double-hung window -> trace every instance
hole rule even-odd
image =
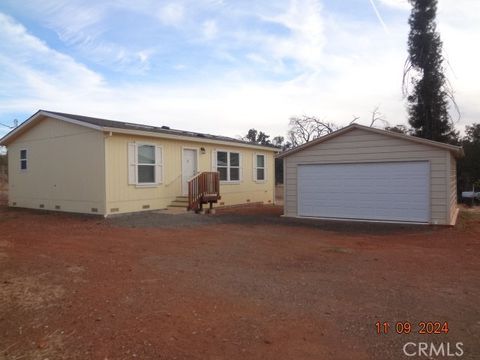
[[[28,167],[27,160],[27,150],[25,149],[21,149],[20,152],[20,169],[23,170],[27,170],[27,165]]]
[[[128,183],[132,185],[144,185],[151,186],[161,184],[163,181],[163,152],[162,147],[153,144],[129,143],[128,146]]]
[[[216,160],[217,170],[220,175],[220,181],[226,181],[233,182],[240,181],[240,174],[241,170],[240,163],[240,153],[236,152],[222,151],[217,151]]]
[[[265,181],[266,177],[266,162],[265,155],[263,154],[255,154],[254,157],[254,170],[253,168],[254,176],[254,180],[257,181]]]
[[[139,145],[137,149],[137,179],[138,184],[152,184],[156,183],[155,170],[156,165],[155,150],[155,146],[151,145]]]

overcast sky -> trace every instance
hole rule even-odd
[[[354,115],[360,117],[360,123],[368,124],[371,110],[377,106],[391,124],[406,124],[405,102],[401,90],[403,65],[406,58],[407,23],[410,8],[406,0],[277,0],[273,1],[225,0],[166,1],[148,0],[41,0],[35,1],[1,0],[0,5],[0,123],[12,124],[15,118],[22,121],[39,109],[59,111],[231,136],[244,135],[250,127],[262,130],[273,136],[286,134],[289,117],[303,114],[315,116],[340,124],[348,124]],[[456,126],[462,130],[467,123],[479,122],[480,74],[478,70],[480,35],[480,0],[439,0],[438,28],[444,43],[444,52],[448,62],[448,74],[463,116]],[[9,130],[0,126],[0,137]]]

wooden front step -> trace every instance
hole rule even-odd
[[[186,196],[177,196],[175,200],[170,203],[171,204],[167,206],[169,207],[178,208],[187,208],[188,206],[188,197]]]

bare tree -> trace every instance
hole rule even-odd
[[[389,125],[388,121],[384,118],[384,114],[380,113],[379,106],[377,106],[372,110],[371,121],[369,127],[374,127],[374,126],[377,122],[381,122],[382,123],[382,127],[388,127]],[[353,115],[353,119],[352,120],[349,124],[350,125],[357,122],[360,118],[359,116]]]
[[[339,129],[339,128],[336,124],[314,117],[304,115],[300,117],[292,117],[289,124],[290,128],[288,132],[288,138],[293,147],[295,147],[307,142],[328,134]]]
[[[390,125],[389,124],[384,117],[384,116],[379,110],[379,106],[376,106],[372,112],[370,127],[374,127],[374,126],[376,122],[380,122],[382,123],[382,127],[386,127]]]
[[[288,136],[289,143],[294,147],[301,145],[307,142],[331,133],[344,127],[331,122],[326,121],[313,116],[309,116],[303,115],[304,116],[290,118]],[[378,123],[382,124],[381,128],[389,127],[389,124],[379,109],[379,106],[376,106],[371,113],[370,127],[374,127]],[[353,118],[348,125],[355,123],[360,120],[360,116],[353,115]]]
[[[349,124],[350,125],[354,123],[356,123],[356,121],[360,119],[360,117],[355,115],[352,115],[353,118]]]

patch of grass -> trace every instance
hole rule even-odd
[[[480,207],[474,207],[468,208],[464,207],[466,208],[461,208],[460,211],[457,221],[456,227],[459,229],[463,230],[467,229],[470,225],[472,223],[480,222]]]

